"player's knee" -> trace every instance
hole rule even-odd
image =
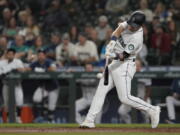
[[[123,116],[127,114],[127,112],[123,109],[120,107],[118,111],[119,115]]]
[[[75,103],[75,110],[77,111],[81,110],[79,108],[79,104],[78,99]]]
[[[38,103],[39,103],[43,100],[37,96],[33,96],[33,102]]]
[[[56,104],[49,104],[48,109],[48,110],[53,111],[56,109]]]
[[[130,101],[129,100],[128,98],[124,96],[124,97],[121,98],[121,102],[125,104],[126,104]]]
[[[14,99],[16,99],[16,105],[19,106],[23,106],[23,95],[20,95]]]

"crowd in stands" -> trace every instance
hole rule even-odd
[[[70,0],[20,0],[22,1],[14,0],[0,0],[0,12],[2,13],[0,16],[0,55],[2,60],[7,49],[8,48],[14,48],[16,51],[16,58],[20,58],[25,63],[30,63],[37,60],[37,53],[39,49],[44,50],[48,58],[54,61],[59,67],[68,66],[82,66],[87,63],[91,63],[96,66],[103,66],[105,55],[105,48],[110,38],[113,29],[121,22],[127,20],[130,14],[135,10],[140,10],[144,12],[146,16],[146,23],[143,27],[144,31],[144,45],[142,50],[138,57],[142,60],[144,65],[179,65],[178,60],[180,60],[180,12],[180,0],[138,0],[140,1],[132,0],[80,0],[76,1]]]

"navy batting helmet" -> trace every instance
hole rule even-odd
[[[146,18],[143,12],[140,11],[136,11],[132,13],[128,21],[126,22],[133,27],[138,27],[143,26],[141,25],[145,22]]]

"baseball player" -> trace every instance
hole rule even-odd
[[[14,58],[16,53],[17,52],[13,49],[8,49],[5,55],[5,59],[1,60],[0,63],[0,75],[6,74],[10,72],[15,70],[23,72],[24,71],[24,67],[22,61],[19,59]],[[20,116],[21,108],[23,104],[23,92],[21,84],[18,80],[17,83],[15,87],[15,98],[17,109],[16,107],[17,113],[16,122],[18,123],[22,123]],[[5,111],[7,111],[8,101],[8,85],[6,80],[4,80],[2,81],[3,85],[2,91],[4,104],[5,108]]]
[[[121,102],[139,110],[145,111],[150,117],[151,121],[151,125],[152,129],[157,127],[159,122],[160,108],[159,106],[154,106],[138,98],[131,95],[131,81],[136,71],[136,69],[135,60],[137,55],[141,49],[143,44],[143,31],[142,26],[145,21],[145,17],[144,13],[140,11],[137,11],[133,13],[132,14],[128,21],[123,22],[119,24],[119,25],[112,34],[111,40],[107,46],[106,51],[106,57],[113,59],[112,63],[108,66],[109,68],[109,81],[108,85],[104,85],[104,77],[101,79],[95,95],[92,102],[91,106],[85,120],[80,126],[80,127],[84,128],[94,128],[95,126],[94,121],[97,114],[101,111],[105,98],[105,97],[110,90],[114,87],[116,87],[118,95],[119,98]]]
[[[171,95],[167,96],[166,99],[167,111],[168,115],[168,119],[165,121],[170,124],[173,124],[177,123],[176,116],[175,108],[176,106],[180,106],[180,78],[176,78],[178,79],[174,79],[171,85],[170,91],[171,89]]]
[[[37,80],[32,83],[32,82],[28,82],[31,83],[35,86],[36,86],[36,89],[33,95],[34,107],[34,112],[35,118],[36,118],[34,122],[42,122],[45,120],[46,122],[46,118],[42,118],[42,116],[46,117],[47,115],[47,122],[53,123],[55,122],[54,118],[55,108],[56,110],[56,105],[58,98],[59,93],[58,84],[56,81],[57,80]],[[38,60],[30,64],[29,68],[27,68],[27,70],[37,72],[52,72],[56,71],[56,66],[51,60],[47,58],[46,53],[44,50],[39,50],[38,53]],[[47,106],[46,108],[45,98],[47,98]]]
[[[82,92],[82,97],[80,99],[76,100],[76,121],[77,123],[81,123],[83,119],[83,118],[80,113],[82,111],[91,105],[92,100],[94,95],[95,95],[96,89],[98,83],[97,79],[93,78],[88,78],[86,79],[82,78],[84,79],[80,79],[76,81],[79,82],[81,86]],[[93,72],[93,68],[92,64],[86,64],[85,67],[85,71],[88,72]],[[96,123],[100,123],[101,119],[101,112],[97,115],[96,122]]]
[[[151,103],[150,99],[150,95],[151,89],[150,90],[151,83],[152,85],[151,79],[141,78],[137,80],[137,97],[138,97],[149,103]],[[120,114],[120,119],[124,122],[129,124],[130,122],[131,124],[131,115],[130,117],[129,113],[132,109],[129,105],[123,104],[122,103],[118,110],[119,116]],[[141,62],[140,60],[136,60],[136,71],[139,72],[143,72]],[[149,123],[149,118],[147,114],[142,111],[142,115],[144,120],[144,123]]]

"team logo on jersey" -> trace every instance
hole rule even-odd
[[[134,50],[134,48],[135,48],[133,44],[129,44],[131,45],[128,45],[128,49],[130,50]]]

